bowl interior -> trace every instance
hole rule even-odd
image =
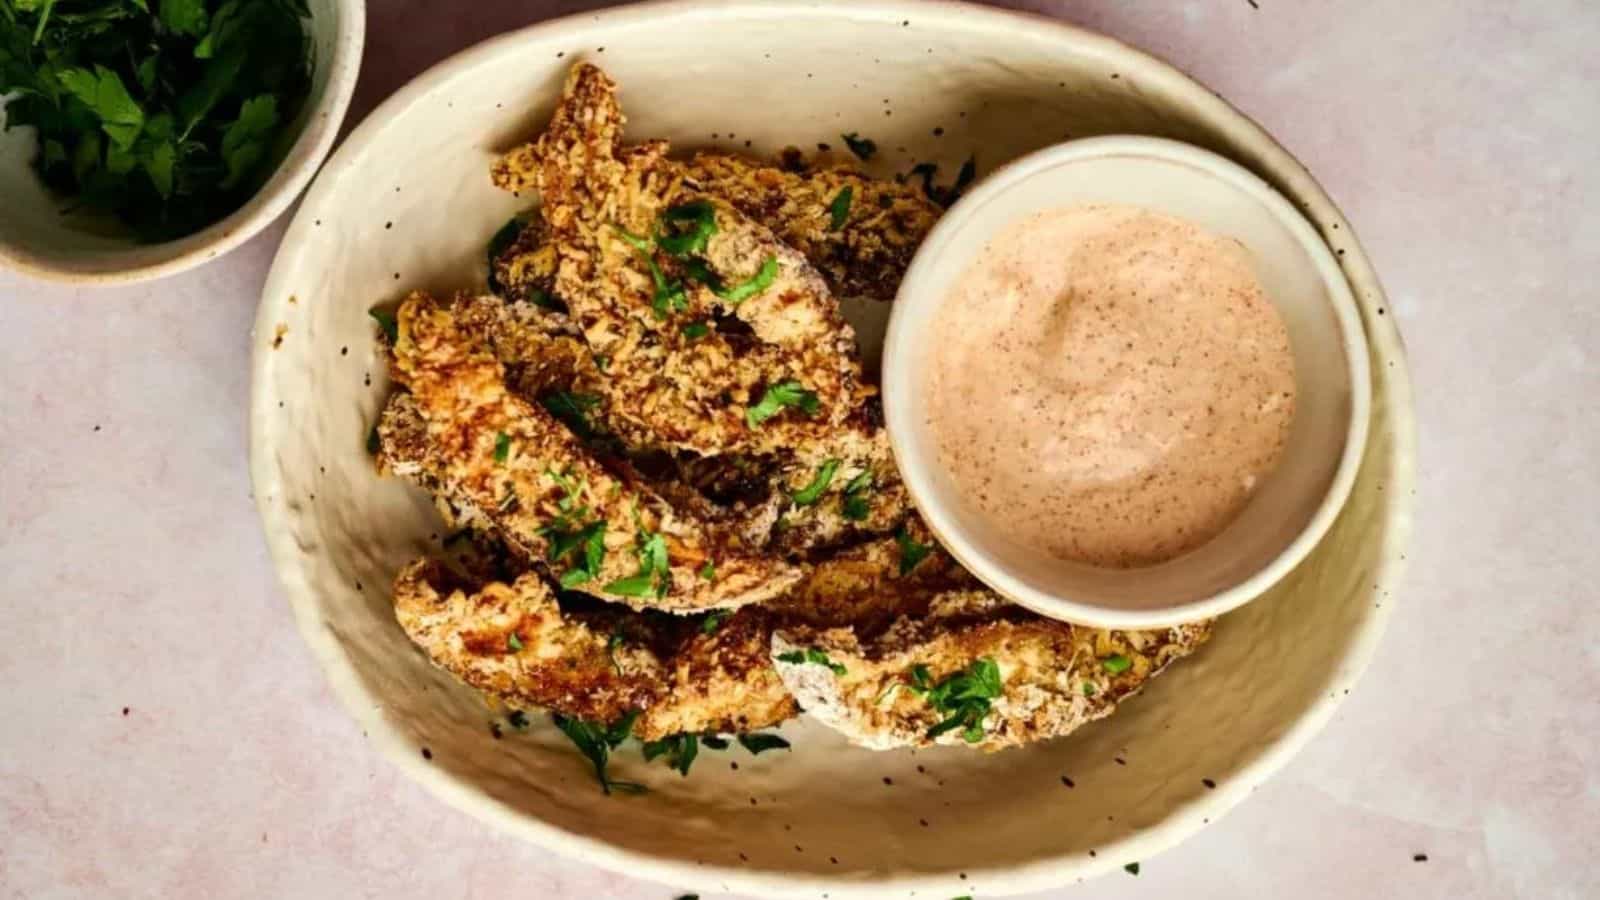
[[[274,147],[273,173],[240,209],[196,233],[169,242],[141,243],[112,216],[74,210],[70,200],[47,191],[31,166],[37,150],[36,132],[31,126],[0,130],[0,258],[44,278],[103,280],[171,271],[174,260],[207,260],[251,235],[291,202],[331,143],[351,91],[361,42],[359,32],[364,19],[360,4],[342,0],[308,0],[311,16],[309,28],[312,58],[312,82],[305,102]]]
[[[386,102],[330,160],[291,225],[264,292],[253,343],[252,473],[270,547],[307,640],[366,734],[414,777],[456,805],[514,833],[616,869],[691,886],[767,894],[952,896],[1038,889],[1118,867],[1187,835],[1241,798],[1329,714],[1375,640],[1404,522],[1396,507],[1409,488],[1409,417],[1394,331],[1371,311],[1383,302],[1369,271],[1354,269],[1379,375],[1371,436],[1357,485],[1336,527],[1304,564],[1259,601],[1222,620],[1212,642],[1106,721],[1061,741],[989,756],[958,750],[879,753],[858,749],[801,720],[782,727],[795,749],[761,754],[704,752],[688,778],[642,760],[633,746],[615,754],[616,775],[649,785],[645,796],[602,796],[584,759],[544,720],[497,740],[489,729],[496,716],[479,697],[427,663],[393,621],[388,582],[405,561],[438,550],[443,528],[422,491],[375,475],[364,441],[389,388],[367,310],[415,288],[448,291],[484,283],[487,239],[528,200],[497,193],[486,176],[493,155],[542,128],[570,63],[591,58],[620,81],[631,136],[671,138],[678,152],[711,145],[770,155],[785,146],[839,145],[841,132],[862,132],[881,148],[871,167],[884,175],[936,160],[946,180],[974,152],[983,171],[1072,135],[1150,133],[1199,143],[1252,167],[1305,207],[1321,229],[1346,225],[1299,166],[1205,88],[1122,45],[1051,22],[949,3],[650,4],[577,17],[501,37],[439,66]],[[1361,266],[1359,248],[1344,242],[1346,267]],[[880,305],[861,323],[880,327],[888,311]]]
[[[1184,144],[1147,137],[1102,137],[1071,142],[1041,151],[996,171],[951,211],[921,249],[899,293],[884,352],[884,396],[888,425],[908,485],[934,531],[980,577],[1011,597],[1046,614],[1109,628],[1169,626],[1219,614],[1250,600],[1283,575],[1318,541],[1348,494],[1366,434],[1369,396],[1367,351],[1354,300],[1330,250],[1291,205],[1253,174],[1222,157]],[[1091,203],[1132,205],[1174,215],[1243,245],[1267,294],[1285,321],[1295,362],[1296,410],[1281,463],[1258,486],[1237,518],[1210,542],[1174,560],[1138,569],[1108,569],[1053,558],[1018,543],[967,503],[941,464],[925,416],[927,371],[942,339],[934,320],[947,292],[998,230],[1041,210]]]

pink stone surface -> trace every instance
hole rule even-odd
[[[1177,849],[1145,862],[1139,878],[1117,875],[1052,897],[1600,898],[1600,401],[1600,7],[1591,0],[1289,2],[1285,0],[1042,2],[1019,4],[1097,28],[1168,57],[1257,118],[1306,163],[1348,213],[1385,281],[1412,354],[1422,438],[1418,518],[1405,595],[1371,670],[1323,735],[1245,805]],[[0,898],[674,897],[680,889],[609,874],[501,836],[432,799],[381,759],[336,702],[299,638],[263,547],[246,472],[247,340],[258,291],[283,228],[279,223],[232,255],[185,276],[141,287],[85,290],[46,286],[0,272],[0,869]],[[351,122],[417,72],[481,38],[591,3],[372,1],[367,59]]]

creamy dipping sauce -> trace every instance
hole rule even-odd
[[[983,248],[935,313],[936,348],[926,375],[927,423],[942,463],[958,490],[994,527],[1019,542],[1063,559],[1118,569],[1157,564],[1192,550],[1220,532],[1242,509],[1256,484],[1279,461],[1294,409],[1294,369],[1286,326],[1260,285],[1245,247],[1177,218],[1125,206],[1082,206],[1043,211],[1008,225]]]

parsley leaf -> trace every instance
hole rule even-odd
[[[874,484],[874,476],[871,470],[864,470],[848,482],[844,489],[844,497],[841,507],[841,512],[845,519],[853,521],[861,521],[867,519],[871,512],[870,504],[867,498]]]
[[[714,560],[708,559],[702,568],[698,571],[698,576],[707,581],[715,581],[716,575]]]
[[[768,256],[755,275],[741,283],[717,292],[720,297],[731,304],[736,305],[765,291],[774,281],[780,269],[776,256]]]
[[[621,631],[614,631],[609,637],[607,641],[606,650],[608,656],[616,672],[619,676],[624,674],[620,661],[616,657],[616,649],[624,644],[625,638]]]
[[[710,202],[702,199],[668,208],[661,216],[661,221],[656,237],[656,246],[670,255],[681,257],[702,253],[708,245],[710,238],[718,232],[714,208]],[[687,230],[682,229],[685,224],[689,226]]]
[[[975,661],[964,671],[954,673],[931,687],[926,669],[914,668],[912,689],[923,694],[931,707],[947,717],[926,732],[930,739],[960,727],[968,743],[977,743],[983,739],[985,732],[983,723],[991,710],[991,701],[1000,697],[1003,689],[999,667],[992,658],[984,657]]]
[[[1122,654],[1114,654],[1102,660],[1102,667],[1109,673],[1114,675],[1123,673],[1132,667],[1132,661],[1126,656]]]
[[[1140,862],[1134,862],[1125,865],[1123,869],[1131,875],[1138,876],[1140,873]]]
[[[704,734],[700,736],[700,741],[705,747],[715,750],[726,750],[730,745],[726,739],[714,734]]]
[[[702,321],[695,321],[684,325],[681,330],[684,335],[692,341],[701,339],[707,336],[710,330],[708,324]]]
[[[613,789],[631,793],[643,793],[646,789],[640,784],[612,780],[608,773],[609,752],[619,746],[631,733],[632,728],[639,715],[639,711],[632,711],[610,726],[553,713],[553,721],[591,762],[603,792],[609,796]]]
[[[808,415],[815,415],[819,408],[819,402],[815,392],[805,389],[799,382],[791,380],[769,386],[764,392],[759,402],[746,410],[746,420],[749,427],[755,428],[787,407],[796,407]]]
[[[841,134],[842,139],[852,153],[862,161],[869,161],[877,153],[877,146],[873,140],[859,136],[856,132]]]
[[[81,102],[98,118],[101,128],[117,147],[126,151],[133,147],[144,127],[145,113],[141,106],[132,98],[118,74],[105,66],[97,64],[92,72],[85,68],[71,68],[60,71],[56,78],[64,88]]]
[[[513,217],[500,227],[491,238],[486,247],[486,255],[489,269],[488,282],[490,292],[503,297],[506,293],[506,286],[499,281],[497,271],[499,258],[513,245],[524,227],[524,223],[520,217]]]
[[[493,457],[496,462],[501,464],[505,463],[508,459],[511,446],[511,438],[504,432],[497,432],[493,453]]]
[[[737,739],[740,745],[753,754],[759,754],[767,750],[782,749],[788,749],[792,746],[787,740],[775,734],[758,733],[738,734]]]
[[[511,651],[519,652],[525,648],[519,634],[512,632],[508,635],[507,643],[508,647]]]
[[[728,610],[715,610],[710,613],[702,620],[700,629],[703,634],[710,635],[718,631],[723,623],[732,613]]]
[[[369,310],[369,314],[378,324],[392,347],[397,342],[398,336],[397,321],[393,313],[385,310],[375,308]]]
[[[839,459],[828,459],[823,463],[810,483],[800,490],[791,495],[792,502],[797,506],[805,506],[815,504],[831,482],[841,462]]]
[[[643,755],[647,761],[653,761],[656,757],[664,755],[670,767],[677,770],[681,775],[686,776],[698,752],[698,737],[694,734],[682,733],[643,743]]]
[[[207,34],[208,20],[204,0],[158,0],[158,11],[161,22],[174,33],[202,37]]]
[[[933,551],[933,545],[920,543],[911,537],[903,525],[896,533],[895,537],[901,552],[899,571],[901,576],[907,575]]]
[[[654,579],[651,573],[641,573],[615,580],[605,585],[602,589],[605,593],[621,596],[636,597],[646,597],[654,592]]]
[[[829,206],[830,221],[829,226],[829,231],[837,231],[841,229],[848,219],[853,195],[853,186],[845,185],[835,196]]]
[[[602,435],[600,430],[595,427],[589,417],[590,411],[598,407],[602,400],[599,395],[572,391],[558,391],[540,396],[539,402],[549,413],[564,424],[581,439],[588,440]]]
[[[776,657],[778,661],[791,664],[813,664],[827,666],[835,675],[842,676],[848,672],[845,666],[834,662],[820,649],[812,647],[801,651],[792,651],[780,654]]]

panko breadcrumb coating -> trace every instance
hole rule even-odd
[[[414,293],[399,308],[393,368],[398,381],[407,388],[405,403],[424,419],[426,446],[401,453],[493,525],[508,543],[570,585],[631,606],[685,612],[737,606],[773,597],[799,578],[799,571],[779,559],[747,556],[717,529],[674,507],[649,488],[600,466],[575,435],[543,409],[517,396],[506,385],[503,368],[483,339],[456,317],[454,306]],[[387,416],[380,428],[380,444],[416,431]],[[719,575],[711,581],[698,574],[709,561]]]
[[[863,392],[854,336],[820,274],[798,252],[727,203],[685,185],[682,166],[668,159],[664,141],[623,147],[623,117],[612,81],[593,65],[581,64],[573,68],[551,123],[538,139],[503,156],[491,170],[495,183],[508,191],[536,191],[557,261],[554,288],[595,353],[609,359],[611,408],[650,433],[654,443],[707,455],[744,451],[771,452],[825,434],[843,422],[859,404]],[[703,210],[712,230],[694,253],[669,253],[661,247],[662,215],[679,208]],[[754,411],[775,387],[807,397],[760,420]],[[758,284],[745,297],[730,296],[735,287]]]

